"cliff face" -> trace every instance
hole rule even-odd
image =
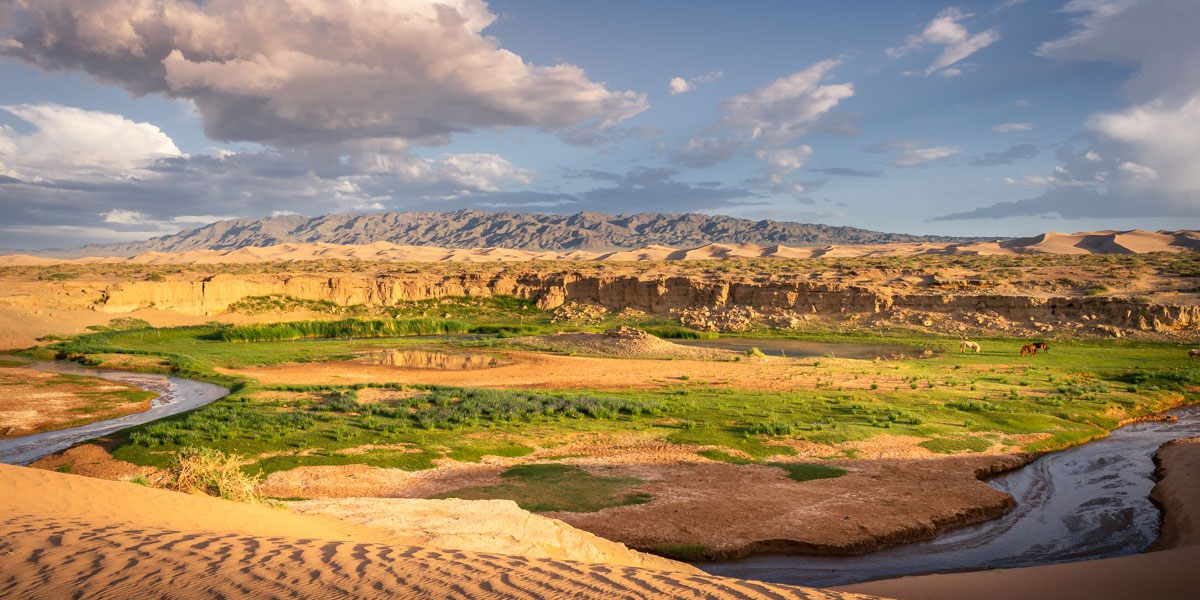
[[[404,302],[458,296],[510,295],[535,300],[541,308],[551,309],[569,302],[598,305],[617,311],[629,308],[659,315],[691,310],[721,310],[735,307],[788,318],[849,320],[892,319],[915,315],[918,323],[929,321],[923,317],[952,317],[956,322],[982,326],[999,321],[1036,325],[1041,332],[1055,329],[1053,324],[1186,334],[1200,329],[1200,306],[1146,302],[1120,297],[1037,297],[976,292],[948,293],[892,293],[886,289],[837,283],[800,281],[707,280],[689,277],[587,276],[572,272],[512,273],[505,271],[491,274],[346,276],[286,275],[256,276],[217,275],[198,281],[128,282],[106,285],[95,309],[113,314],[155,307],[194,316],[219,314],[243,298],[280,295],[297,299],[328,301],[341,305],[394,306]]]

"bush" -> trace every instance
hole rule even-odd
[[[665,339],[715,339],[719,338],[719,333],[715,332],[699,331],[682,327],[668,326],[660,326],[658,327],[647,327],[643,330],[657,337]]]
[[[177,452],[168,469],[168,487],[175,490],[193,494],[197,493],[219,497],[229,500],[258,503],[263,501],[259,488],[261,481],[258,477],[247,474],[239,468],[240,457],[209,448],[185,448]]]

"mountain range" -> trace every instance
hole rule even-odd
[[[178,252],[196,250],[227,250],[295,243],[320,243],[360,245],[382,242],[412,246],[431,246],[462,249],[497,247],[525,250],[613,250],[650,246],[693,247],[711,243],[749,243],[767,245],[812,246],[931,242],[938,243],[967,242],[991,239],[886,233],[851,227],[766,220],[757,221],[717,215],[648,213],[625,215],[585,212],[569,215],[461,210],[450,212],[403,212],[360,214],[331,214],[315,217],[287,215],[258,219],[223,220],[194,229],[143,241],[85,246],[66,250],[47,250],[33,254],[63,258],[90,256],[130,256],[145,252]]]

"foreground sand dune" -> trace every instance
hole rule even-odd
[[[1178,252],[1200,249],[1200,232],[1186,230],[1153,232],[1140,230],[1122,231],[1105,230],[1070,234],[1052,233],[1004,241],[953,244],[915,243],[805,247],[743,243],[712,243],[694,248],[680,249],[656,245],[637,249],[608,252],[571,251],[532,251],[502,248],[461,249],[402,245],[384,242],[361,245],[342,245],[326,243],[291,243],[265,247],[247,247],[230,250],[195,250],[183,252],[146,252],[126,257],[90,257],[74,259],[60,259],[22,254],[0,255],[0,266],[45,266],[57,264],[231,264],[330,259],[399,262],[501,262],[551,260],[580,261],[647,261],[743,258],[794,258],[936,255],[1088,254]]]
[[[697,575],[691,573],[394,545],[385,532],[285,511],[149,489],[127,483],[0,465],[0,524],[0,597],[31,599],[92,598],[286,598],[541,599],[576,598],[849,599],[863,596]]]

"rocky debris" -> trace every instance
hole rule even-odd
[[[742,306],[728,306],[716,308],[706,306],[698,308],[688,308],[675,312],[683,326],[702,331],[733,332],[741,332],[749,330],[758,322],[762,320],[763,316],[753,309]]]
[[[592,324],[599,323],[607,312],[607,308],[591,304],[581,304],[572,302],[560,306],[553,311],[551,322],[556,323],[566,322]]]

